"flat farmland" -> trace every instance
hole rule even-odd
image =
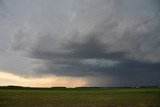
[[[160,107],[160,88],[90,88],[70,89],[42,89],[35,89],[29,88],[31,89],[0,89],[0,107]]]

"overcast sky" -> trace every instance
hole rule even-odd
[[[160,4],[159,0],[0,0],[0,71],[2,76],[0,76],[0,85],[7,85],[14,84],[12,85],[38,86],[66,86],[70,87],[81,86],[130,86],[153,85],[160,85]],[[44,84],[39,85],[35,82],[28,84],[34,79],[41,79]],[[13,78],[17,78],[25,80],[25,84],[21,83],[15,79],[10,79]]]

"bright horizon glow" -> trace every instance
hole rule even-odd
[[[9,85],[20,86],[37,87],[54,87],[59,86],[72,87],[76,87],[85,86],[86,84],[86,80],[85,78],[77,77],[69,77],[55,76],[39,77],[27,77],[29,78],[22,77],[14,74],[3,72],[5,71],[0,71],[0,82],[1,86],[7,86]]]

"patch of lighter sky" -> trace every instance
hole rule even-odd
[[[87,83],[87,78],[77,77],[64,77],[60,76],[62,77],[51,75],[53,76],[39,77],[21,77],[21,76],[9,73],[6,73],[6,71],[0,71],[0,86],[5,86],[10,85],[21,86],[38,87],[54,87],[59,86],[72,87],[76,87],[85,86]]]

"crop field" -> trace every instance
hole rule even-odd
[[[35,89],[29,88],[31,89],[0,89],[0,107],[160,107],[160,88],[92,88],[72,89]]]

